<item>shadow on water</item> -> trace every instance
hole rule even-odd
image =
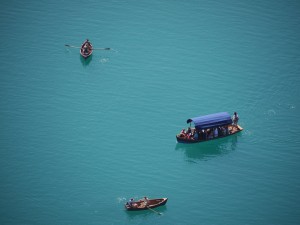
[[[235,150],[238,141],[238,137],[242,135],[239,132],[238,134],[223,138],[195,144],[189,144],[177,143],[175,149],[175,150],[179,150],[184,152],[184,154],[188,157],[187,161],[193,163],[197,163],[196,159],[197,160],[206,160],[219,156],[230,153],[230,152]]]
[[[161,215],[157,215],[159,214],[150,210],[133,211],[129,211],[125,209],[124,210],[130,220],[139,219],[143,218],[152,217],[154,215],[161,216]],[[167,211],[167,206],[165,205],[166,206],[162,206],[152,209],[160,213],[162,213],[162,215]]]
[[[80,60],[83,66],[85,67],[89,65],[92,60],[93,56],[94,55],[91,55],[87,58],[86,59],[84,58],[80,55]]]

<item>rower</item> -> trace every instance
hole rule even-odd
[[[145,195],[144,199],[143,199],[146,204],[147,206],[149,202],[149,200]]]
[[[134,202],[134,199],[132,198],[126,203],[131,207],[132,207]]]

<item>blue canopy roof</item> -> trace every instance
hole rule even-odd
[[[219,113],[218,113],[202,116],[192,118],[187,120],[187,124],[188,123],[194,122],[195,128],[198,129],[205,129],[217,127],[231,124],[232,122],[232,120],[230,114],[226,112],[221,112]]]

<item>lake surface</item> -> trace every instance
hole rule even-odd
[[[271,225],[298,224],[300,220],[300,137],[299,91],[300,87],[300,1],[226,1],[214,2],[205,0],[177,1],[155,1],[136,0],[90,1],[84,6],[82,1],[25,1],[16,0],[3,2],[0,11],[1,40],[0,69],[0,167],[0,223],[5,225],[88,224],[189,224]],[[181,129],[187,127],[186,120],[191,117],[225,111],[231,113],[237,111],[244,131],[237,135],[208,142],[188,145],[177,144],[175,136]],[[156,209],[164,215],[160,216],[152,211],[128,212],[124,210],[124,204],[131,196],[137,199],[145,196],[152,198],[169,197],[167,205]],[[113,48],[109,51],[96,50],[86,62],[79,54],[79,49],[65,47],[65,43],[79,47],[87,37],[95,48]]]

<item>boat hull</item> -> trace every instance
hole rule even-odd
[[[188,138],[180,136],[180,134],[176,135],[177,142],[179,143],[190,144],[204,142],[213,140],[226,137],[233,135],[242,131],[244,129],[241,126],[237,125],[237,127],[230,125],[229,127],[231,128],[229,133],[227,135],[217,136],[219,137],[214,137],[210,138],[202,139],[201,138],[196,140],[191,138]]]
[[[169,198],[163,198],[161,199],[149,199],[147,204],[142,200],[140,200],[136,202],[135,203],[134,201],[135,205],[134,207],[127,204],[126,202],[125,207],[128,211],[133,211],[146,210],[150,208],[154,208],[165,205],[167,203],[168,199]]]
[[[90,43],[88,39],[84,41],[80,49],[80,53],[83,58],[86,59],[90,56],[91,56],[93,51],[93,47],[91,43]],[[85,51],[85,47],[83,46],[88,45],[88,49],[89,50]]]

